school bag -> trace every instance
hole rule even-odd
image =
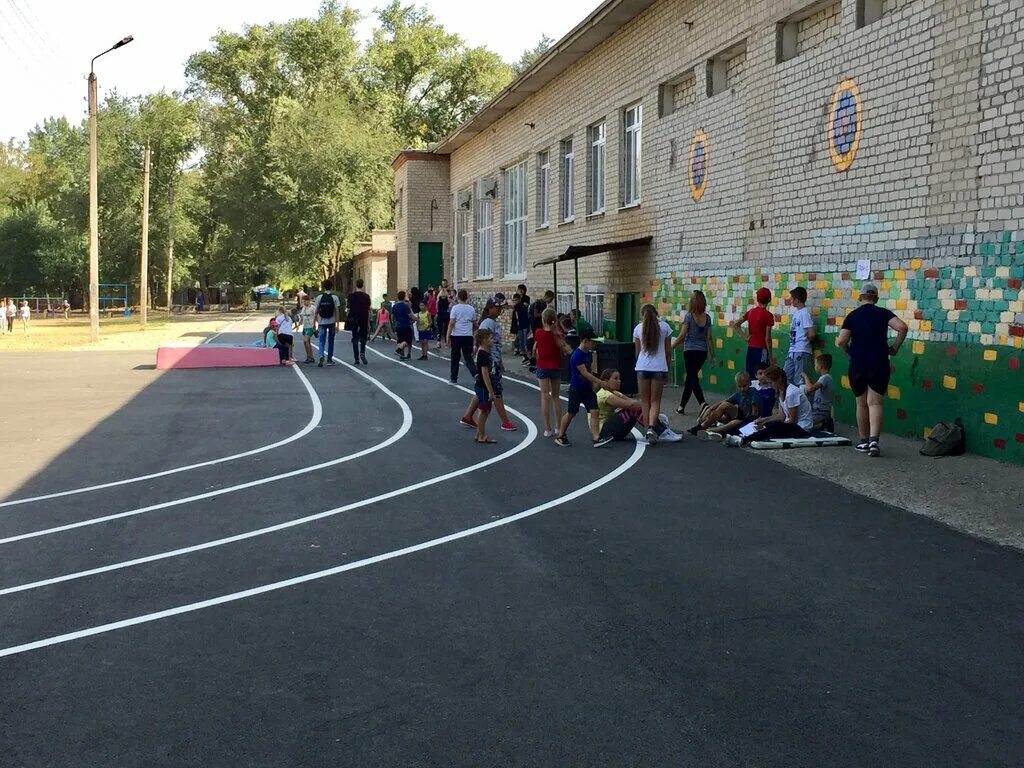
[[[336,307],[332,293],[323,293],[320,298],[318,305],[318,312],[321,320],[331,320],[334,318]]]
[[[921,455],[933,457],[962,455],[966,450],[966,441],[965,432],[961,419],[957,418],[953,423],[940,422],[933,427],[925,441],[924,445],[920,450]]]

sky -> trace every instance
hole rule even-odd
[[[96,65],[101,100],[111,88],[129,96],[161,90],[181,90],[185,87],[184,66],[189,54],[205,48],[218,29],[240,30],[242,26],[316,15],[321,0],[180,0],[174,3],[144,2],[137,0],[96,0],[87,3],[68,0],[0,0],[0,70],[6,74],[5,92],[0,111],[0,140],[21,139],[46,117],[63,115],[76,122],[86,114],[86,82],[91,58],[128,34],[136,38],[131,44],[100,59]],[[491,3],[468,0],[421,0],[446,28],[461,35],[471,45],[485,45],[512,62],[545,35],[558,40],[597,7],[599,0],[517,0],[513,3]],[[349,0],[349,4],[367,16],[386,0]],[[368,21],[364,22],[364,34],[371,28]]]

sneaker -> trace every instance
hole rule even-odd
[[[614,442],[614,438],[610,437],[604,437],[594,441],[592,447],[599,448]]]
[[[571,443],[566,436],[555,436],[554,441],[556,445],[563,447],[570,447]]]
[[[460,417],[460,424],[467,428],[473,429],[477,429],[477,424],[474,419],[465,417]]]
[[[400,359],[405,359],[405,357],[403,353],[400,349],[395,349],[394,352],[398,357]]]
[[[336,365],[336,361],[332,358],[327,361],[327,363],[328,367],[332,367]]]
[[[870,449],[870,443],[867,439],[859,440],[855,447],[855,450],[862,453],[868,453]]]
[[[360,364],[360,362],[359,358],[355,358],[353,363],[355,366],[359,366]]]
[[[681,406],[676,408],[675,412],[679,415],[684,415],[685,413],[685,409]]]
[[[321,357],[316,365],[321,368],[324,367],[325,358]]]
[[[653,446],[657,445],[659,439],[657,433],[652,429],[648,429],[646,432],[646,437],[648,445]]]
[[[693,436],[697,436],[700,431],[701,431],[698,425],[696,425],[686,430],[687,433]]]
[[[317,362],[315,359],[311,358],[310,359],[306,359],[303,364],[313,364]]]
[[[448,383],[449,385],[454,386],[458,386],[458,382],[453,380],[449,380]]]
[[[417,358],[418,361],[423,361],[428,360],[428,357],[426,355],[422,355]]]
[[[360,360],[362,365],[368,365],[368,362],[366,357],[365,354],[361,354],[363,355],[360,355]]]
[[[683,441],[683,436],[670,429],[665,429],[658,438],[659,442],[674,443]]]
[[[659,414],[659,423],[666,428],[670,428],[670,423],[668,417],[664,414]]]
[[[869,457],[877,458],[881,456],[881,453],[879,443],[876,441],[871,441],[869,446],[868,453]]]
[[[725,438],[725,445],[728,447],[742,447],[742,440],[739,436],[735,435],[731,435]]]
[[[706,431],[708,430],[702,430],[699,434],[704,440],[713,441],[721,441],[725,438],[721,433]]]
[[[545,430],[543,434],[544,438],[550,438],[554,436],[555,432],[551,430]]]
[[[517,426],[511,422],[506,422],[501,425],[501,431],[513,432],[518,430]]]

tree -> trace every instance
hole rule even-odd
[[[522,53],[519,59],[513,66],[516,76],[522,75],[528,69],[546,53],[551,47],[556,42],[545,34],[534,47],[526,50]]]
[[[364,83],[371,101],[388,114],[396,131],[406,146],[419,147],[440,140],[473,114],[510,82],[513,76],[512,68],[496,54],[484,48],[467,48],[459,36],[446,31],[426,9],[394,1],[378,11],[379,27],[375,30],[365,58]]]

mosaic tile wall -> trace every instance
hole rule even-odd
[[[989,234],[976,247],[981,259],[978,265],[933,267],[924,259],[910,259],[905,268],[873,271],[870,276],[880,289],[881,303],[899,314],[911,327],[907,342],[893,362],[893,376],[886,403],[886,431],[922,438],[936,422],[961,417],[966,427],[970,451],[1024,464],[1024,302],[1024,230]],[[754,304],[754,292],[763,285],[773,289],[772,311],[776,314],[776,353],[783,356],[788,345],[789,308],[785,290],[803,284],[809,291],[808,305],[817,322],[819,339],[816,353],[829,352],[834,356],[834,378],[843,384],[836,397],[836,419],[847,424],[855,423],[854,399],[848,385],[846,356],[834,346],[845,315],[857,306],[861,281],[851,272],[783,272],[750,268],[711,276],[676,274],[652,281],[647,300],[652,300],[672,326],[678,327],[693,289],[706,292],[716,326],[719,358],[714,368],[704,368],[705,385],[715,392],[728,392],[735,371],[742,369],[746,342],[726,326]],[[677,361],[676,378],[682,377],[681,361]]]

